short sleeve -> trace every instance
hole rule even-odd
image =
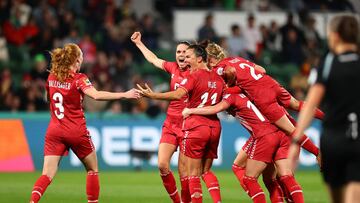
[[[313,68],[310,73],[308,80],[309,83],[312,84],[318,83],[321,84],[325,84],[328,79],[330,73],[331,67],[333,63],[334,59],[334,55],[330,53],[328,53],[325,58],[321,61],[318,68]]]
[[[222,99],[222,100],[226,102],[231,106],[233,106],[235,102],[235,94],[225,94]]]
[[[164,61],[162,66],[165,71],[171,74],[175,72],[178,68],[178,66],[176,62],[172,62]]]
[[[93,86],[89,79],[86,75],[82,74],[78,77],[78,78],[76,82],[77,89],[79,89],[83,92],[87,89],[91,87],[93,87]]]
[[[191,77],[191,74],[190,76],[184,79],[180,82],[180,86],[178,87],[185,89],[188,95],[189,94],[190,94],[192,90],[193,90],[195,85],[195,81],[194,77]]]

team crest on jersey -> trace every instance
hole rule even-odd
[[[85,85],[88,85],[86,86],[91,85],[91,83],[89,79],[87,78],[85,79],[84,80]]]
[[[187,83],[187,79],[183,79],[180,84],[183,85],[185,85]]]
[[[220,68],[217,70],[217,74],[221,76],[222,75],[224,74],[224,68]]]

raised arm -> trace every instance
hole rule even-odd
[[[182,114],[185,118],[192,114],[203,115],[210,115],[218,113],[225,110],[229,108],[230,106],[227,102],[223,101],[221,101],[221,102],[213,106],[209,106],[200,108],[189,108],[191,109],[185,108],[182,113]]]
[[[139,93],[134,89],[132,89],[126,92],[115,92],[99,91],[94,88],[95,87],[91,87],[84,90],[84,92],[85,94],[93,99],[98,100],[115,100],[124,98],[129,99],[137,99],[141,97]]]
[[[182,98],[182,97],[186,95],[186,93],[185,89],[181,88],[177,88],[176,90],[162,93],[157,93],[152,91],[150,87],[146,84],[145,83],[145,87],[142,87],[138,84],[137,83],[138,91],[145,97],[147,97],[152,99],[163,100],[170,100],[168,101],[174,100],[178,100]]]
[[[134,32],[131,37],[132,42],[136,45],[148,62],[152,63],[155,66],[161,69],[163,69],[163,64],[164,60],[163,59],[159,59],[156,55],[145,46],[141,40],[141,33],[139,32]]]

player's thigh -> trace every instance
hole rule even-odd
[[[46,155],[45,157],[44,155],[44,160],[42,173],[43,175],[47,175],[50,179],[54,179],[52,178],[56,175],[58,168],[58,166],[62,156],[50,155]]]
[[[266,167],[268,165],[264,162],[250,159],[248,159],[246,165],[245,175],[251,177],[253,177],[258,178],[259,176],[263,171]]]
[[[93,151],[92,152],[82,159],[81,160],[84,165],[84,167],[85,167],[87,171],[98,172],[98,165],[96,153],[97,152]]]
[[[187,172],[189,176],[201,176],[202,172],[202,159],[188,157],[186,158]]]
[[[241,149],[238,153],[234,161],[234,164],[241,167],[245,167],[246,165],[247,158],[247,154]]]
[[[346,185],[345,190],[344,197],[345,201],[343,202],[348,203],[360,203],[360,182],[350,182]]]
[[[159,144],[158,155],[158,165],[159,169],[163,169],[165,168],[169,169],[169,166],[172,155],[173,155],[177,148],[177,145],[175,145],[167,143],[161,143]]]
[[[292,175],[293,173],[291,167],[291,163],[290,159],[282,159],[275,161],[275,162],[277,170],[277,172],[279,175],[280,176]]]

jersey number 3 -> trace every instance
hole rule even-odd
[[[55,116],[59,119],[65,118],[64,117],[64,113],[63,98],[62,94],[61,94],[57,92],[53,94],[52,99],[56,102],[54,103],[56,110],[54,112]]]

